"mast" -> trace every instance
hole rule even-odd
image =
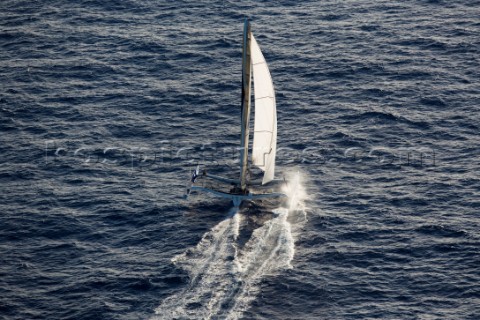
[[[242,70],[242,101],[241,108],[242,112],[241,133],[240,162],[241,173],[240,176],[240,187],[242,191],[245,191],[247,182],[246,180],[248,159],[249,133],[249,123],[251,104],[251,31],[248,19],[245,19],[243,41]]]

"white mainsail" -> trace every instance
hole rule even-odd
[[[252,163],[265,172],[262,183],[265,184],[274,179],[275,162],[276,152],[277,128],[276,107],[275,94],[272,79],[267,64],[261,51],[252,33],[251,42],[251,58],[253,71],[255,106],[254,136],[253,140]]]

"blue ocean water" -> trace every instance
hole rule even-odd
[[[480,312],[480,180],[479,174],[480,82],[480,3],[476,1],[371,1],[194,1],[65,1],[3,0],[0,4],[0,260],[0,319],[236,319],[477,319]],[[278,124],[277,176],[299,171],[306,194],[301,211],[269,207],[263,204],[249,204],[233,215],[228,202],[208,197],[183,201],[186,176],[198,161],[225,172],[235,170],[240,121],[241,39],[244,17],[251,18],[252,29],[270,67],[277,94]]]

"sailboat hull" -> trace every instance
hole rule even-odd
[[[281,198],[286,198],[286,195],[282,193],[276,193],[254,194],[255,193],[239,194],[227,193],[207,188],[203,187],[195,186],[191,186],[190,192],[196,191],[207,192],[219,197],[228,199],[232,200],[234,206],[239,207],[244,200],[258,200],[262,199]]]

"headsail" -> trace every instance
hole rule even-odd
[[[275,94],[272,79],[267,64],[259,47],[252,33],[251,42],[251,58],[253,69],[255,104],[254,136],[253,140],[252,163],[265,172],[262,183],[263,184],[267,183],[274,179],[275,161],[276,154],[277,126],[276,107]]]

